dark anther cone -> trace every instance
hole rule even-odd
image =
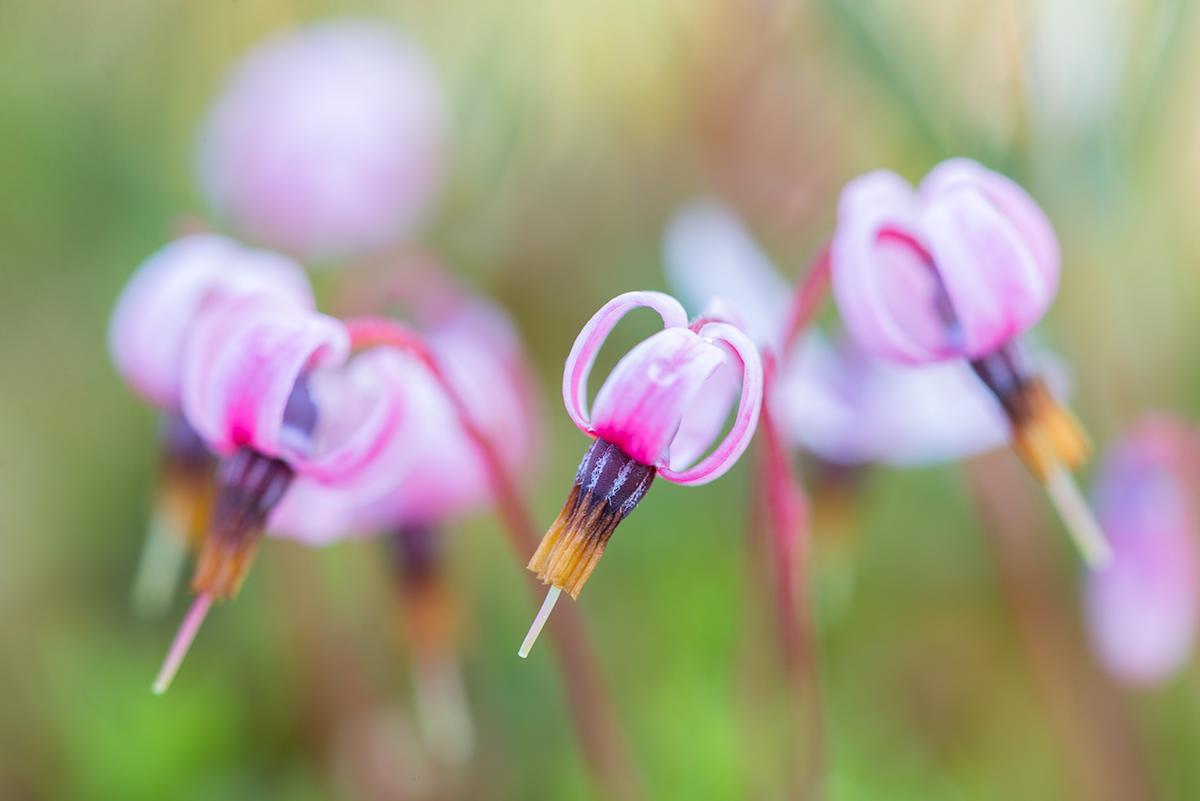
[[[656,468],[637,462],[611,443],[597,438],[582,460],[569,498],[528,564],[527,568],[536,572],[541,580],[567,592],[575,599],[597,564],[614,529],[637,505],[646,493],[656,475]]]
[[[238,592],[256,552],[265,525],[266,517],[282,497],[293,477],[292,469],[284,462],[244,447],[222,462],[218,470],[215,504],[192,583],[193,591],[208,593],[218,600],[233,599]]]

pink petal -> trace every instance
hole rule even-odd
[[[313,295],[302,267],[278,254],[244,249],[231,239],[211,234],[197,234],[176,240],[149,257],[132,276],[116,302],[107,335],[111,357],[122,377],[147,401],[161,408],[172,409],[179,407],[184,343],[196,316],[210,304],[236,295],[268,293],[302,308],[314,307]]]
[[[1019,237],[1029,251],[1052,295],[1056,292],[1060,268],[1060,248],[1055,231],[1042,209],[1024,189],[1006,176],[988,169],[970,159],[954,158],[943,162],[933,169],[922,182],[918,191],[924,203],[940,195],[957,184],[972,186],[984,194],[1000,213],[1016,230]]]
[[[1114,676],[1132,685],[1154,685],[1167,679],[1185,664],[1193,651],[1200,604],[1200,577],[1198,573],[1196,489],[1196,436],[1185,422],[1169,417],[1156,417],[1141,422],[1106,456],[1092,493],[1097,516],[1114,551],[1114,563],[1105,571],[1089,572],[1084,595],[1089,634],[1102,662]]]
[[[740,358],[727,358],[727,361],[701,386],[694,399],[684,410],[677,434],[670,444],[670,467],[675,470],[681,470],[694,463],[710,449],[723,428],[737,397],[742,368]]]
[[[715,297],[724,297],[742,311],[746,325],[740,326],[758,346],[772,345],[777,347],[787,321],[792,294],[790,288],[738,218],[726,207],[713,200],[696,200],[682,207],[671,220],[664,237],[664,260],[667,279],[675,293],[694,309],[704,308]]]
[[[979,189],[961,182],[948,186],[928,199],[921,217],[929,237],[930,249],[965,336],[963,353],[971,359],[986,355],[1033,326],[1043,315],[1053,299],[1055,287],[1048,283],[1019,231]]]
[[[701,386],[726,360],[725,353],[687,328],[666,328],[639,344],[621,359],[598,392],[592,415],[593,430],[597,436],[618,447],[633,459],[647,465],[665,463],[669,446],[677,433],[683,413]]]
[[[743,366],[742,391],[733,426],[729,434],[709,455],[688,470],[678,471],[660,465],[659,473],[663,478],[678,484],[692,486],[711,482],[729,470],[745,450],[753,436],[757,424],[763,397],[763,382],[761,358],[755,345],[738,329],[724,323],[709,323],[700,329],[699,336],[710,341],[715,340],[725,343],[739,356]]]
[[[200,178],[215,209],[249,237],[299,254],[324,257],[374,249],[405,236],[422,220],[442,179],[446,116],[442,94],[429,60],[415,42],[387,26],[357,21],[321,22],[266,41],[247,54],[232,75],[207,122],[199,159]]]
[[[608,334],[624,315],[635,308],[643,306],[653,308],[662,317],[665,328],[686,328],[688,322],[686,312],[676,299],[663,293],[650,291],[636,291],[622,294],[605,304],[588,322],[577,337],[565,364],[563,384],[563,395],[567,410],[571,418],[584,433],[593,434],[587,408],[587,381],[596,357]]]
[[[196,321],[185,351],[182,387],[182,408],[192,426],[216,452],[229,453],[241,445],[249,445],[265,455],[297,458],[302,454],[282,453],[280,435],[285,407],[299,376],[306,370],[343,363],[349,351],[349,338],[342,324],[333,318],[279,303],[258,295],[230,300],[207,309]]]
[[[830,249],[832,288],[844,324],[861,349],[871,355],[912,364],[956,356],[946,323],[937,308],[937,273],[915,250],[892,238],[881,240],[881,231],[895,231],[915,243],[924,243],[913,188],[892,172],[881,170],[857,178],[846,185],[839,200],[838,223]]]
[[[345,376],[352,368],[377,369],[388,366],[386,386],[398,395],[402,413],[396,425],[381,433],[384,439],[357,471],[343,477],[319,472],[324,445],[337,434],[318,426],[318,457],[307,463],[272,522],[276,533],[311,544],[324,544],[349,536],[374,533],[406,525],[440,525],[492,502],[493,480],[477,444],[467,436],[449,399],[424,365],[390,348],[376,348],[354,359],[346,369],[314,371],[308,381],[324,422],[335,408],[358,443],[378,442],[378,428],[363,423],[364,410],[339,398],[336,391],[349,387]],[[475,422],[499,445],[498,451],[517,479],[527,477],[536,462],[541,441],[535,394],[518,335],[503,310],[483,298],[443,284],[437,303],[424,303],[423,292],[413,298],[428,329],[427,340],[444,373],[464,401]]]

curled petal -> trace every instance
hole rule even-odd
[[[838,223],[830,251],[833,292],[845,326],[865,353],[910,364],[957,356],[945,318],[939,313],[937,302],[939,288],[936,270],[925,261],[920,250],[923,243],[915,194],[907,183],[891,171],[879,170],[848,182],[839,200]],[[883,231],[899,233],[900,237],[880,239]]]
[[[737,217],[726,207],[714,200],[696,200],[682,207],[670,221],[664,239],[665,272],[672,289],[694,311],[705,307],[715,295],[725,298],[745,313],[746,325],[740,326],[756,344],[778,346],[786,324],[791,298],[789,287]]]
[[[727,359],[722,350],[686,328],[670,327],[643,341],[621,359],[598,392],[592,415],[592,429],[597,436],[622,450],[628,456],[645,465],[659,465],[665,463],[669,447],[677,432],[685,409],[690,405],[701,386]]]
[[[686,328],[688,321],[686,312],[677,300],[663,293],[650,291],[636,291],[622,294],[605,304],[588,322],[577,337],[565,364],[563,384],[563,395],[567,410],[571,418],[582,432],[593,434],[587,407],[587,381],[597,355],[607,336],[622,317],[634,308],[645,306],[652,308],[662,317],[665,328]]]
[[[1019,229],[975,186],[960,182],[949,185],[928,200],[923,209],[922,219],[938,271],[962,329],[962,354],[970,358],[985,356],[1033,326],[1044,314],[1053,298],[1056,285],[1049,283]]]
[[[111,358],[122,376],[144,399],[161,408],[177,409],[180,402],[180,383],[185,339],[196,316],[212,303],[237,295],[268,294],[301,308],[311,308],[315,305],[306,275],[300,265],[278,254],[245,249],[230,239],[212,234],[196,234],[173,241],[146,260],[132,276],[117,300],[109,326],[108,341]]]
[[[677,471],[660,466],[659,474],[665,479],[681,485],[700,485],[714,480],[728,471],[746,449],[757,426],[763,395],[763,379],[761,358],[757,349],[747,336],[736,328],[724,323],[711,323],[704,326],[699,333],[702,338],[724,342],[736,352],[743,364],[742,391],[736,416],[731,431],[712,453],[687,470]]]
[[[684,410],[678,431],[670,446],[670,468],[680,470],[694,463],[712,446],[724,425],[735,403],[742,371],[741,361],[737,358],[727,358],[726,362],[701,386],[692,402]]]
[[[304,456],[281,443],[284,411],[298,379],[306,370],[342,364],[349,352],[349,338],[341,322],[315,312],[300,310],[257,296],[230,300],[209,309],[197,319],[185,352],[182,388],[183,411],[194,428],[215,451],[228,454],[241,446],[250,446],[263,455],[295,460]]]
[[[323,22],[268,40],[249,53],[239,65],[209,116],[198,160],[200,178],[215,209],[248,237],[304,256],[336,256],[380,247],[410,232],[422,219],[441,180],[446,121],[443,95],[429,61],[416,43],[387,26],[357,21]]]
[[[1096,514],[1113,550],[1113,563],[1104,571],[1089,571],[1085,588],[1085,610],[1089,633],[1100,659],[1112,674],[1126,683],[1145,686],[1160,683],[1179,670],[1192,654],[1200,609],[1200,578],[1198,570],[1196,487],[1197,474],[1197,437],[1184,421],[1159,415],[1141,422],[1106,456],[1092,493]]]
[[[972,186],[986,196],[1004,218],[1014,227],[1018,236],[1028,249],[1051,294],[1055,291],[1059,279],[1060,263],[1060,248],[1054,229],[1042,209],[1024,189],[1006,176],[988,169],[971,159],[955,158],[942,162],[930,172],[917,189],[925,204],[958,184]]]

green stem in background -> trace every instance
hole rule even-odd
[[[598,661],[587,638],[583,618],[572,603],[559,607],[547,622],[572,718],[583,756],[595,782],[606,797],[626,801],[644,798],[639,779],[603,682]],[[444,391],[469,438],[476,444],[487,465],[495,492],[496,507],[511,546],[522,566],[536,549],[541,535],[505,462],[501,459],[497,445],[479,425],[419,333],[398,321],[381,317],[359,317],[346,322],[355,349],[379,345],[398,347],[420,359]],[[527,585],[536,601],[541,601],[541,585],[529,574]]]
[[[1033,680],[1065,758],[1076,798],[1080,801],[1140,801],[1156,797],[1137,731],[1117,692],[1095,666],[1088,654],[1061,559],[1051,535],[1053,525],[1035,487],[1015,460],[1002,451],[972,459],[966,466],[972,491],[995,562],[1002,591]]]

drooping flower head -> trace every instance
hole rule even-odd
[[[915,191],[895,173],[881,169],[851,181],[843,190],[829,256],[833,292],[847,330],[863,353],[906,364],[926,364],[965,359],[1001,404],[1012,428],[1012,448],[1048,491],[1087,562],[1102,567],[1110,552],[1069,471],[1084,463],[1091,446],[1072,414],[1054,399],[1018,338],[1040,320],[1057,292],[1060,263],[1058,241],[1044,213],[1020,186],[968,159],[951,159],[936,167]]]
[[[1139,420],[1106,454],[1091,492],[1094,508],[1114,551],[1113,564],[1102,573],[1088,575],[1084,595],[1087,626],[1095,650],[1104,666],[1117,680],[1143,687],[1160,683],[1178,671],[1191,656],[1200,619],[1200,552],[1197,545],[1198,527],[1197,491],[1200,483],[1200,437],[1186,421],[1162,413]]]
[[[327,21],[269,39],[250,52],[237,67],[210,114],[202,136],[199,161],[200,180],[216,213],[248,239],[309,257],[345,256],[385,246],[411,233],[424,216],[441,181],[446,116],[442,94],[432,68],[418,44],[394,29],[364,21]]]
[[[850,338],[811,331],[794,342],[786,342],[790,303],[795,294],[735,214],[715,201],[694,201],[677,211],[664,236],[664,264],[669,283],[691,308],[703,308],[718,296],[736,303],[756,344],[780,354],[780,370],[771,398],[785,433],[794,444],[826,461],[840,465],[879,464],[910,466],[958,460],[1002,445],[1009,440],[1009,427],[999,403],[967,365],[959,361],[921,365],[899,365],[864,353]]]
[[[181,388],[185,345],[196,319],[212,306],[236,297],[264,296],[297,308],[313,308],[314,302],[307,278],[301,266],[280,254],[248,249],[229,239],[211,234],[194,234],[177,239],[147,259],[131,277],[118,298],[109,325],[108,340],[111,357],[120,375],[145,401],[160,410],[160,465],[146,542],[133,587],[133,608],[145,617],[156,617],[168,611],[186,554],[197,546],[207,518],[215,459],[181,413]]]
[[[372,534],[407,526],[438,527],[492,502],[495,489],[483,454],[464,429],[446,388],[419,357],[393,348],[380,348],[374,358],[392,359],[403,376],[397,387],[404,406],[399,439],[405,443],[405,463],[394,465],[386,492],[360,493],[301,477],[272,521],[272,533],[322,545],[348,535]],[[378,291],[373,307],[397,305],[414,324],[453,391],[462,400],[474,423],[496,444],[509,473],[520,480],[529,476],[537,463],[542,439],[531,370],[514,324],[505,311],[490,300],[465,288],[444,270],[426,266],[414,271],[390,272],[384,286],[371,286]]]
[[[563,395],[569,414],[579,429],[595,439],[580,464],[569,499],[527,566],[552,588],[520,652],[526,655],[561,590],[576,596],[594,569],[615,528],[640,502],[656,476],[686,486],[708,483],[724,474],[746,450],[757,424],[762,394],[762,364],[756,347],[742,331],[728,322],[702,317],[689,325],[685,309],[673,297],[657,292],[630,292],[613,299],[598,311],[578,335],[564,369]],[[638,344],[618,362],[589,408],[586,395],[587,379],[601,346],[617,322],[630,310],[642,306],[650,307],[661,316],[665,329]],[[740,364],[742,389],[732,430],[705,456],[720,432],[729,408],[714,415],[710,393],[728,397],[720,369],[732,359]]]
[[[831,244],[833,290],[844,324],[864,352],[883,358],[914,364],[961,358],[978,359],[990,354],[1040,321],[1057,291],[1060,264],[1057,238],[1043,212],[1024,190],[1009,179],[967,159],[951,159],[937,166],[915,191],[898,175],[882,169],[851,181],[842,192],[838,209],[838,225]]]

